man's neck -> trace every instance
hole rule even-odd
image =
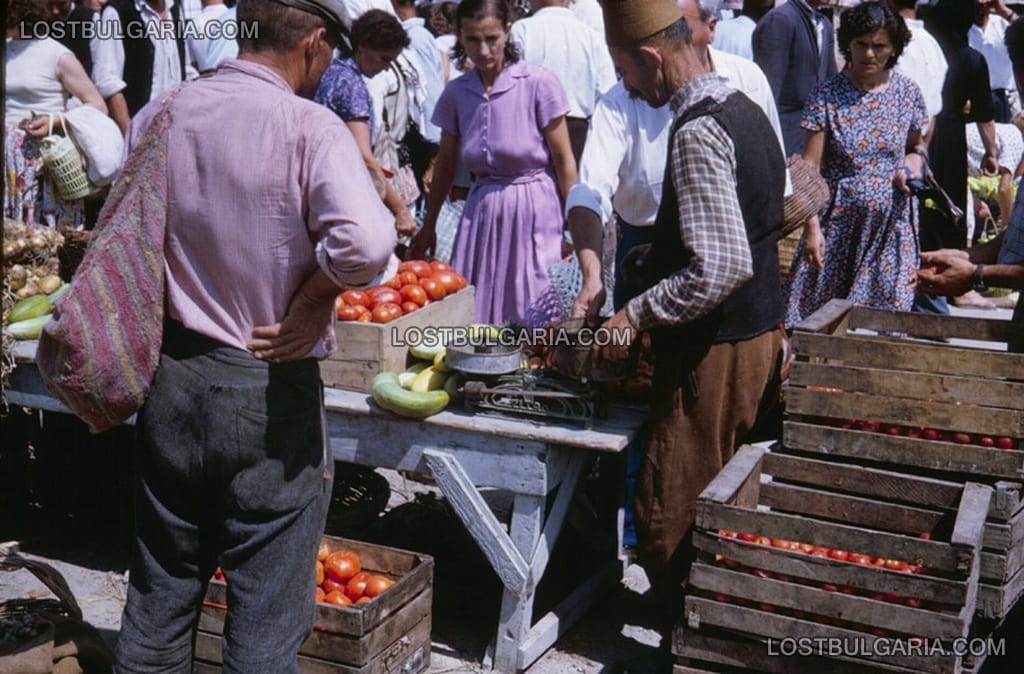
[[[238,56],[239,60],[255,63],[269,68],[282,77],[293,92],[298,93],[303,78],[299,68],[293,67],[294,59],[288,55],[270,51],[252,52],[242,51]]]
[[[916,8],[903,8],[898,10],[899,16],[906,20],[908,19],[913,20],[917,20],[917,13]]]

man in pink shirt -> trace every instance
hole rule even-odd
[[[341,0],[240,0],[237,20],[259,26],[257,38],[240,40],[239,59],[226,61],[213,76],[183,86],[171,95],[168,140],[168,194],[165,251],[167,317],[160,363],[150,394],[137,419],[139,437],[136,530],[129,589],[116,656],[117,672],[190,672],[192,631],[208,579],[218,565],[227,577],[229,606],[224,636],[223,672],[296,672],[296,652],[313,625],[314,585],[310,580],[331,491],[331,462],[323,443],[322,400],[317,361],[332,349],[332,302],[340,289],[375,284],[383,278],[396,241],[393,218],[383,205],[362,162],[354,141],[341,119],[310,100],[337,44],[342,14]],[[163,104],[162,97],[139,112],[128,133],[133,147]]]

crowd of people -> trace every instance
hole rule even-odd
[[[145,130],[167,133],[167,330],[152,396],[140,413],[140,528],[118,658],[124,672],[138,664],[175,671],[188,659],[187,636],[204,580],[220,565],[233,592],[223,660],[227,671],[294,671],[294,653],[310,626],[311,587],[281,584],[275,555],[287,554],[295,568],[310,568],[329,490],[330,468],[320,451],[319,397],[312,359],[330,349],[329,310],[339,287],[363,287],[393,272],[396,244],[414,257],[442,254],[475,286],[478,321],[542,326],[563,317],[551,270],[570,254],[578,260],[580,283],[571,311],[629,338],[596,348],[595,359],[625,360],[643,332],[651,336],[654,355],[650,434],[638,475],[638,554],[664,607],[665,631],[680,608],[697,496],[759,423],[777,396],[783,374],[786,331],[835,297],[892,310],[948,312],[944,298],[1024,284],[1024,199],[1014,185],[1021,172],[1018,84],[1024,84],[1024,24],[1003,0],[867,0],[827,17],[825,0],[644,0],[461,0],[258,0],[182,2],[171,0],[7,0],[5,216],[67,227],[88,226],[87,203],[64,203],[48,182],[38,146],[75,106],[90,106],[112,118],[131,152],[146,152]],[[791,270],[780,270],[778,250],[787,203],[806,198],[796,167],[808,165],[826,182],[828,196],[805,222]],[[964,212],[997,218],[1006,231],[971,249]],[[995,198],[969,205],[968,178],[995,179]],[[119,34],[121,28],[169,23],[193,30]],[[1011,349],[1024,350],[1024,309],[1017,307]],[[83,42],[82,31],[38,28],[89,25],[110,29]],[[272,468],[282,451],[268,440],[289,445],[286,470]],[[603,311],[612,275],[612,315]],[[981,151],[969,153],[968,125]]]

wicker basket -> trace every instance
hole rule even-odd
[[[64,135],[53,135],[53,114],[49,119],[49,134],[40,141],[40,153],[48,174],[61,198],[66,201],[82,199],[98,189],[89,182],[83,158],[77,147],[69,136],[62,115],[60,119]]]
[[[803,232],[802,227],[789,233],[779,240],[778,245],[780,272],[781,277],[784,282],[790,277],[790,270],[795,256],[796,250],[800,242]]]
[[[792,187],[792,194],[784,200],[783,233],[787,235],[801,228],[808,218],[818,213],[828,201],[830,192],[827,184],[814,166],[799,155],[793,155],[786,161]]]
[[[390,486],[386,478],[371,468],[339,462],[336,466],[331,504],[327,516],[325,532],[332,535],[352,537],[364,529],[380,516],[386,507],[390,496]]]

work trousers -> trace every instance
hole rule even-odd
[[[653,596],[660,601],[662,630],[665,634],[682,609],[682,587],[694,555],[691,542],[697,497],[728,462],[763,413],[771,409],[778,398],[783,351],[784,331],[780,327],[748,340],[711,345],[702,356],[680,350],[656,350],[651,400],[651,438],[640,474],[636,508],[637,527],[639,536],[638,557],[651,582]]]
[[[331,475],[325,462],[321,387],[314,359],[277,365],[257,360],[247,352],[221,345],[173,324],[165,331],[164,348],[151,392],[138,417],[139,442],[134,544],[127,601],[116,651],[115,672],[190,673],[193,632],[209,578],[218,565],[227,578],[229,608],[224,633],[224,673],[295,673],[297,650],[312,628],[314,605],[314,565],[330,497]]]

